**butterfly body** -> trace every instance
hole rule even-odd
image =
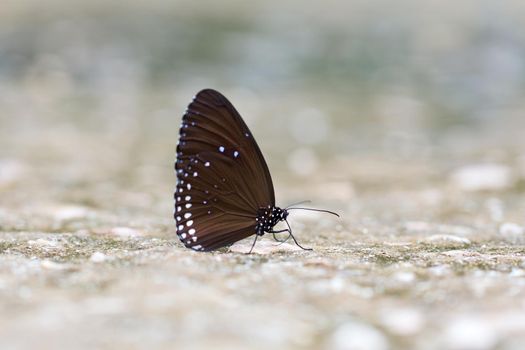
[[[257,223],[255,228],[256,232],[255,233],[260,236],[264,235],[266,233],[272,233],[274,227],[277,223],[281,221],[285,221],[288,215],[288,210],[273,206],[273,207],[260,208],[256,219]]]

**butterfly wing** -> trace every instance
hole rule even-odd
[[[228,245],[255,233],[257,211],[262,207],[275,206],[274,190],[268,167],[256,142],[247,126],[233,106],[221,93],[210,89],[199,91],[189,105],[183,117],[177,149],[177,158],[175,166],[177,177],[177,188],[175,194],[175,211],[174,216],[177,223],[177,234],[185,246],[197,250],[211,250]]]

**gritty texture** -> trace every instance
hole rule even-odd
[[[411,1],[401,1],[394,10],[381,1],[349,2],[344,10],[332,4],[307,5],[303,2],[247,2],[179,1],[175,7],[160,1],[108,5],[105,1],[73,5],[63,0],[12,2],[0,14],[0,349],[342,349],[517,350],[525,348],[525,159],[522,49],[524,40],[514,28],[525,18],[520,4],[491,8],[490,2],[434,2],[431,11]],[[342,218],[315,212],[290,211],[289,221],[300,244],[313,250],[304,252],[290,241],[279,246],[266,234],[248,255],[253,237],[218,251],[203,253],[185,249],[176,237],[173,206],[175,146],[181,116],[192,96],[203,87],[219,88],[240,110],[269,163],[280,208],[301,200],[313,200],[307,205],[338,212]],[[488,15],[494,25],[484,27]]]
[[[437,179],[420,171],[413,163],[408,171],[403,164],[392,164],[385,160],[375,162],[373,168],[363,167],[363,161],[347,161],[344,168],[388,174],[397,166],[403,172],[414,172],[414,183],[401,184],[399,179],[386,176],[374,186],[358,185],[344,197],[330,200],[330,192],[315,195],[325,182],[297,184],[276,178],[284,195],[296,199],[296,190],[315,200],[316,205],[340,211],[341,219],[312,212],[295,212],[289,217],[297,239],[314,251],[303,251],[291,244],[276,245],[267,237],[259,240],[252,255],[245,254],[251,246],[251,238],[225,249],[210,253],[196,253],[179,244],[170,212],[172,205],[170,186],[175,182],[167,164],[153,185],[138,190],[137,179],[121,186],[96,183],[51,184],[62,175],[61,167],[41,169],[39,174],[24,169],[3,191],[1,204],[0,263],[0,338],[4,348],[30,348],[38,338],[41,348],[173,348],[207,348],[218,345],[227,348],[343,348],[357,341],[357,348],[372,349],[407,348],[470,348],[472,342],[482,342],[477,348],[520,348],[525,342],[525,256],[521,191],[479,193],[455,190],[444,173]],[[346,182],[326,183],[333,191],[360,179],[350,171]],[[440,173],[439,164],[425,164],[425,172]],[[328,177],[332,163],[322,173]]]

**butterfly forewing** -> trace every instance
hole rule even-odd
[[[177,188],[175,194],[175,211],[174,215],[177,225],[177,234],[185,245],[196,250],[212,250],[229,244],[254,234],[255,230],[257,213],[260,208],[273,207],[275,203],[273,185],[267,165],[258,146],[249,129],[231,103],[220,93],[210,89],[199,91],[187,108],[181,124],[175,169],[177,174]]]

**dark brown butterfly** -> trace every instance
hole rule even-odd
[[[286,219],[290,209],[316,210],[308,208],[276,208],[273,184],[267,164],[252,134],[238,112],[224,96],[215,90],[206,89],[199,92],[193,99],[184,114],[181,126],[175,166],[178,181],[175,193],[175,207],[174,216],[177,227],[177,235],[186,247],[199,251],[208,251],[223,247],[255,234],[252,250],[258,237],[267,232],[274,234],[280,232],[287,232],[299,246]],[[274,226],[280,221],[286,221],[288,228],[284,230],[274,231]]]

